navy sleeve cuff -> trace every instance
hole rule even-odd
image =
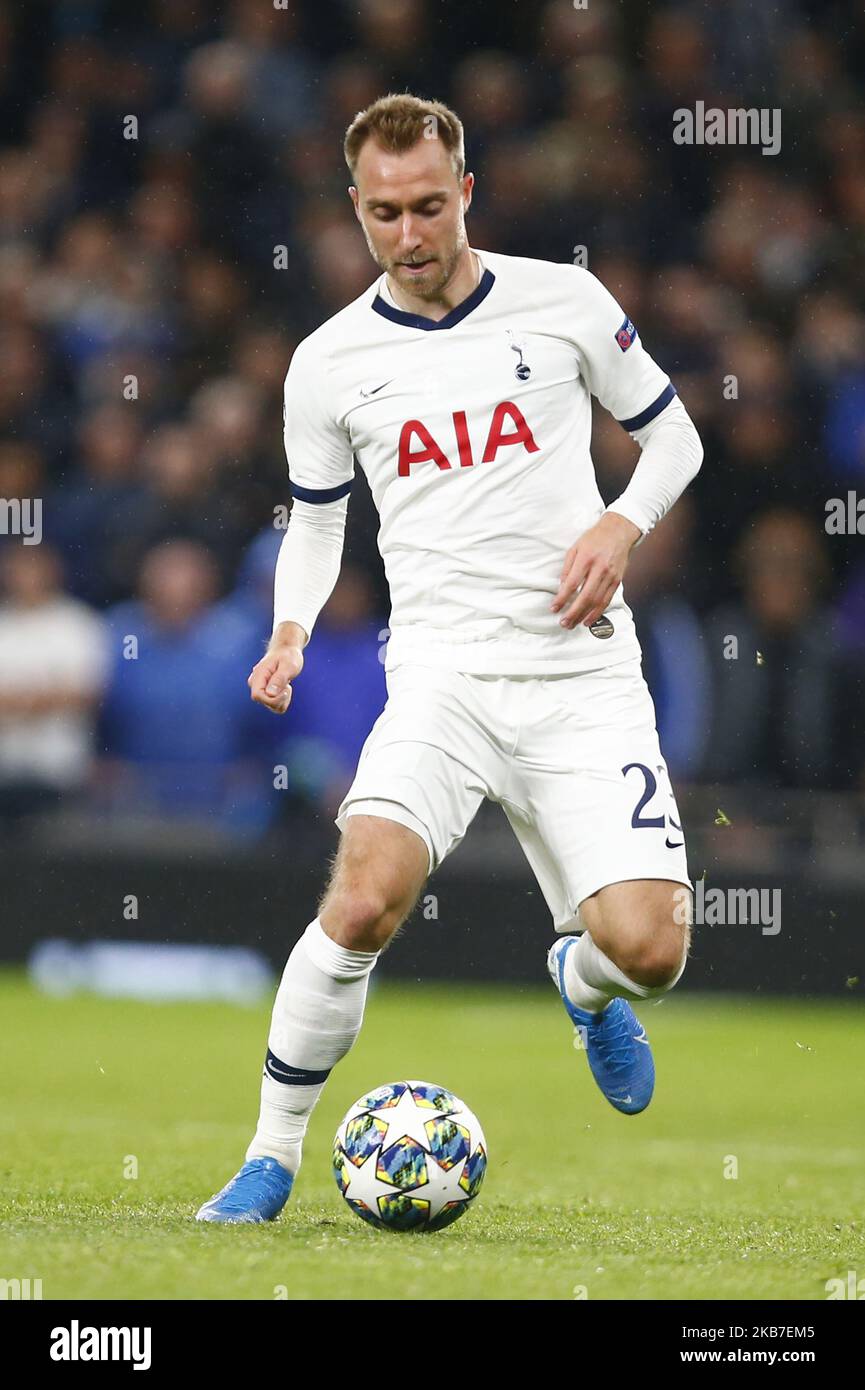
[[[648,407],[635,417],[619,421],[620,425],[628,432],[633,432],[643,427],[652,421],[672,400],[677,394],[676,388],[670,382],[663,392]]]
[[[290,491],[292,496],[299,500],[312,503],[325,503],[338,500],[347,495],[353,486],[353,478],[348,481],[333,488],[319,489],[306,488],[290,482]]]

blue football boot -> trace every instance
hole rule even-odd
[[[195,1218],[199,1221],[229,1224],[253,1224],[273,1220],[279,1215],[291,1192],[294,1178],[274,1157],[257,1157],[247,1162],[219,1193],[215,1195],[199,1209]]]
[[[548,970],[561,995],[567,1013],[583,1037],[591,1071],[599,1087],[612,1106],[624,1114],[637,1114],[647,1107],[652,1097],[655,1077],[653,1058],[646,1033],[627,1001],[621,998],[614,998],[600,1013],[594,1014],[572,1004],[564,991],[564,964],[568,952],[579,938],[575,936],[567,936],[554,943],[548,954]]]

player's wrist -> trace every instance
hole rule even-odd
[[[298,623],[291,621],[277,623],[274,629],[268,647],[268,653],[291,649],[296,649],[302,651],[309,641],[309,636],[304,628]]]
[[[630,549],[640,542],[646,533],[642,529],[634,520],[623,512],[618,510],[613,506],[605,510],[604,518],[609,520],[615,527]]]

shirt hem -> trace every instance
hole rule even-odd
[[[385,654],[385,671],[389,672],[403,665],[417,665],[456,671],[466,674],[504,676],[574,674],[588,672],[613,666],[642,655],[638,638],[624,638],[610,650],[588,651],[581,655],[556,658],[545,655],[517,655],[500,650],[496,652],[485,650],[482,644],[442,645],[430,642],[420,646],[412,646],[402,643],[392,652],[393,638],[389,641]],[[595,639],[601,649],[603,639]]]

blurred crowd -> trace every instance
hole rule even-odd
[[[383,654],[389,604],[376,547],[376,514],[361,475],[351,498],[344,570],[312,640],[289,717],[278,720],[250,702],[245,680],[270,634],[273,566],[289,499],[282,439],[282,381],[295,344],[377,276],[347,199],[341,135],[355,113],[385,91],[407,89],[451,102],[466,124],[468,166],[478,176],[469,236],[477,248],[586,264],[616,295],[679,390],[704,439],[705,465],[688,494],[632,559],[627,579],[671,773],[680,779],[865,790],[865,549],[859,535],[826,533],[827,501],[865,493],[865,10],[853,0],[654,4],[421,0],[35,0],[0,6],[0,812],[9,826],[66,803],[106,816],[188,817],[256,837],[287,815],[332,814],[352,776],[361,743],[385,700]],[[674,144],[673,111],[695,105],[781,109],[782,151]],[[620,491],[638,455],[630,436],[598,409],[593,448],[603,495]],[[29,498],[41,500],[40,538],[12,534]]]

